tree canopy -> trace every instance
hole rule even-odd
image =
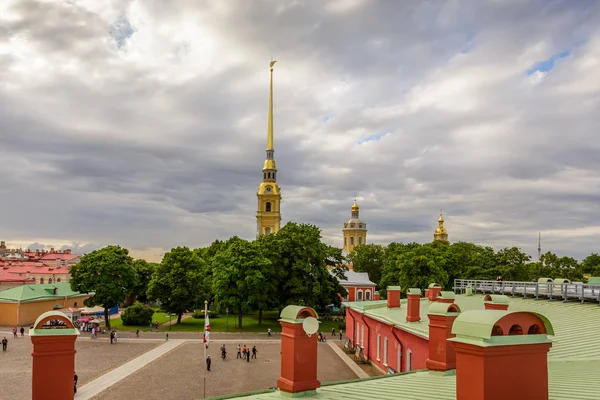
[[[79,263],[71,267],[70,272],[71,276],[70,283],[72,290],[84,293],[96,293],[85,302],[89,306],[101,305],[104,309],[105,323],[106,327],[110,330],[110,321],[108,313],[109,308],[121,304],[136,283],[137,277],[132,258],[130,257],[127,249],[116,246],[108,246],[84,255]]]
[[[177,247],[165,254],[162,261],[156,269],[152,279],[149,284],[147,293],[149,298],[159,300],[163,309],[168,312],[178,314],[177,323],[180,323],[183,313],[194,309],[203,299],[207,294],[202,291],[203,287],[202,279],[206,272],[207,265],[203,259],[199,257],[197,253],[186,247]]]

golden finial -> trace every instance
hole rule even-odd
[[[352,206],[352,210],[358,210],[359,208],[358,204],[357,203],[356,199],[354,199],[354,202]]]
[[[208,302],[206,299],[204,303],[206,306],[208,303]]]
[[[277,61],[272,59],[270,63],[270,78],[269,99],[268,122],[268,131],[267,146],[267,150],[274,150],[273,137],[273,66]]]

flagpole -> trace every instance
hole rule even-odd
[[[207,357],[206,353],[207,347],[207,343],[203,343],[204,349],[204,363],[205,367],[204,376],[203,383],[204,381],[203,388],[203,398],[206,398],[206,385],[207,365],[206,361]],[[208,311],[207,307],[208,301],[205,300],[204,305],[205,303],[205,328],[204,337],[206,337],[206,318],[208,318]]]

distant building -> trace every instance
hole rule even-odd
[[[67,307],[76,308],[83,305],[83,301],[90,297],[93,294],[84,294],[73,291],[68,283],[23,285],[0,291],[0,325],[7,325],[12,326],[23,325],[27,325],[35,321],[37,317],[43,313],[54,309]]]
[[[33,251],[29,249],[24,250],[20,249],[8,249],[4,241],[0,241],[0,270],[6,273],[12,274],[25,279],[33,280],[26,283],[41,283],[39,284],[68,282],[70,279],[70,267],[77,264],[81,260],[81,255],[72,253],[70,249],[62,250],[56,250],[52,248],[49,250],[41,250],[37,249]]]
[[[343,280],[338,278],[340,283],[348,292],[347,297],[342,299],[345,301],[353,302],[357,301],[362,301],[379,300],[378,295],[375,290],[376,284],[369,280],[368,273],[364,272],[362,273],[356,272],[350,269],[344,273],[347,279]]]
[[[367,232],[367,226],[366,222],[359,219],[359,207],[355,199],[351,209],[351,218],[345,222],[343,230],[344,242],[343,251],[346,253],[351,253],[358,245],[366,244]]]
[[[2,269],[0,269],[0,291],[12,288],[16,286],[27,284],[31,284],[35,283],[35,279],[31,278],[22,277],[16,274],[9,273]]]

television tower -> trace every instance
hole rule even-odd
[[[538,243],[538,261],[540,261],[541,257],[541,232],[539,232]]]

